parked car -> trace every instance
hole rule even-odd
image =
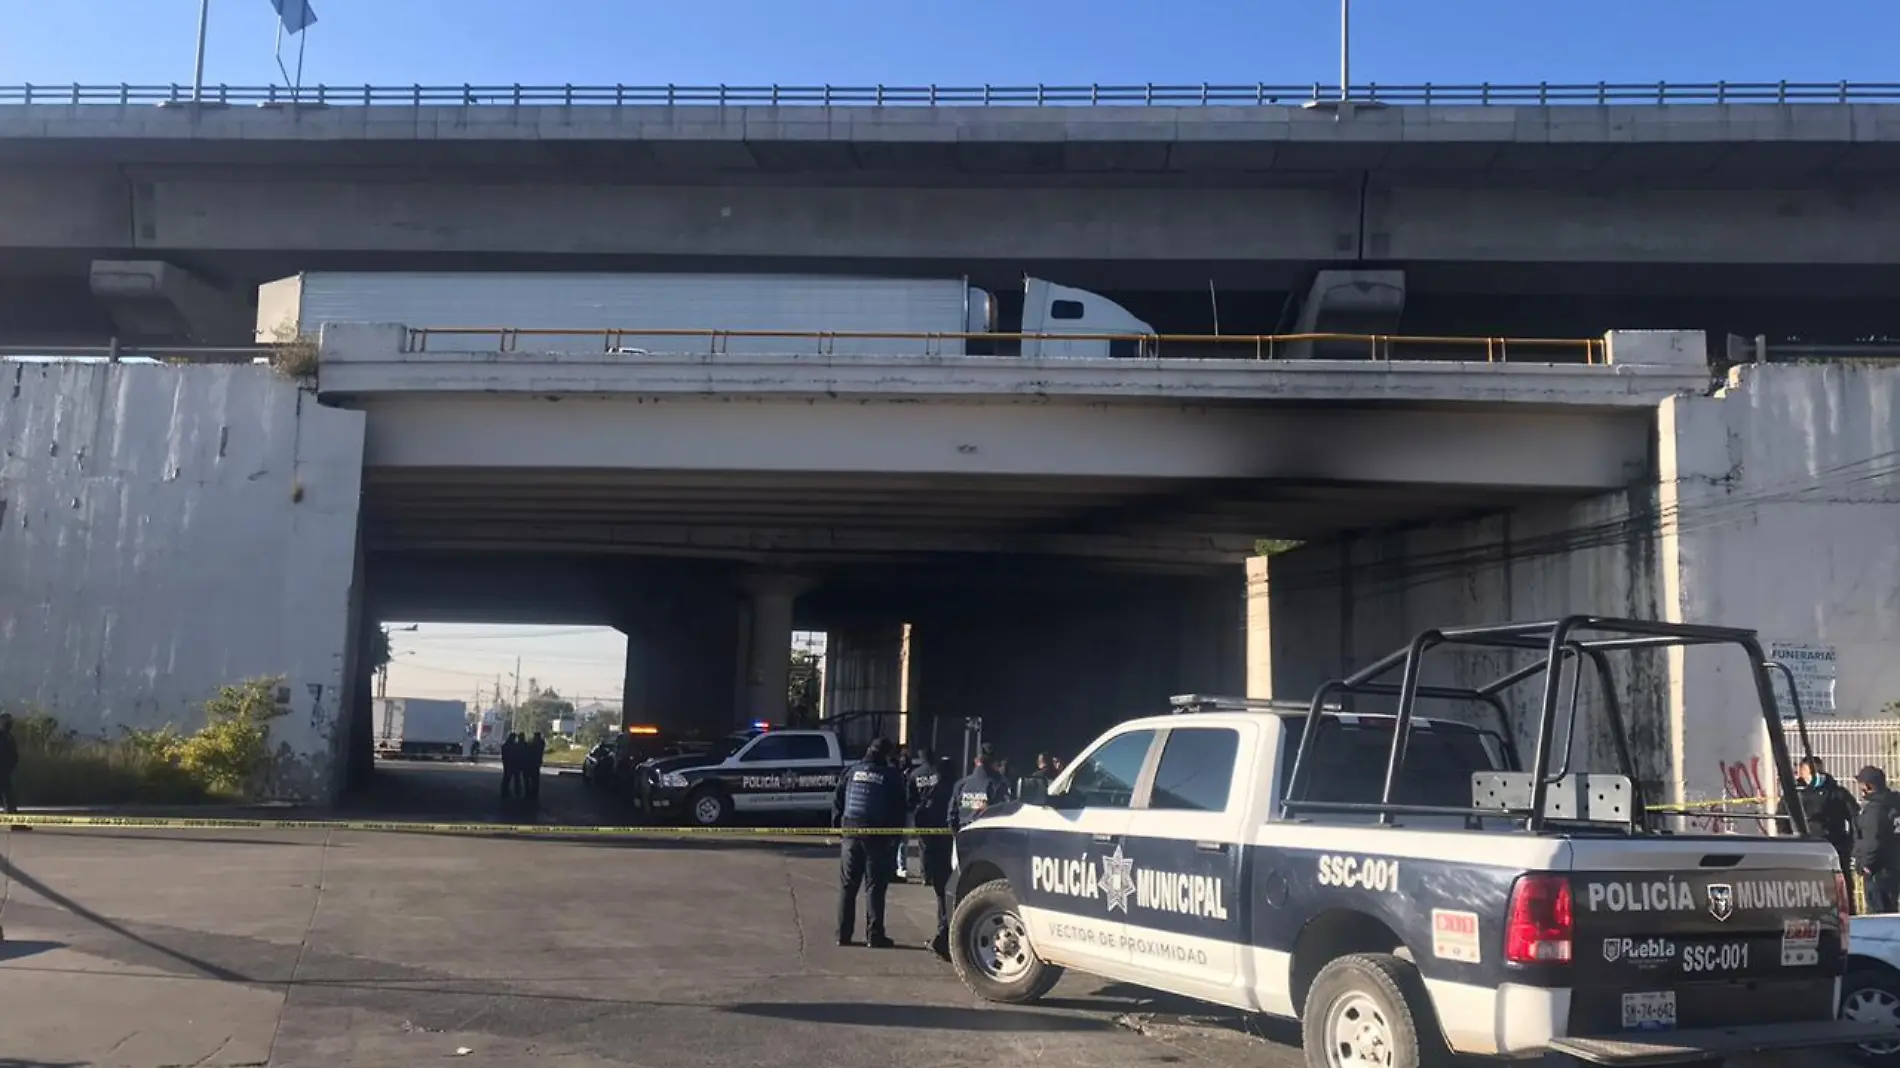
[[[581,773],[584,785],[593,788],[604,788],[610,784],[614,773],[614,743],[610,740],[595,745],[582,760]]]
[[[1849,922],[1849,943],[1847,973],[1843,981],[1841,1015],[1844,1019],[1900,1022],[1900,913],[1853,916]],[[1882,1068],[1900,1068],[1900,1042],[1869,1044],[1857,1047],[1861,1058]]]

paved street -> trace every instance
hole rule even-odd
[[[920,886],[893,888],[893,932],[904,948],[883,951],[833,946],[836,852],[815,842],[582,841],[339,833],[55,831],[0,833],[6,942],[0,946],[1,1065],[409,1065],[445,1058],[480,1064],[883,1067],[898,1060],[935,1065],[1297,1065],[1297,1050],[1256,1035],[1241,1021],[1183,1019],[1145,994],[1072,976],[1045,1007],[1018,1009],[980,1004],[925,949],[931,906]],[[358,805],[382,814],[491,819],[498,813],[496,768],[426,765],[379,769],[377,786]],[[541,818],[588,821],[602,814],[573,776],[547,777]]]

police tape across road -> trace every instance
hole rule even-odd
[[[663,838],[687,836],[750,837],[933,836],[951,834],[947,828],[853,828],[846,830],[829,827],[742,827],[581,825],[333,819],[263,819],[228,817],[170,817],[0,814],[0,826],[76,828],[311,831],[315,830],[382,833],[537,836],[554,837]],[[1651,806],[1648,811],[1665,813],[1766,802],[1758,797]]]
[[[567,837],[607,837],[664,838],[686,836],[742,837],[783,836],[829,838],[878,835],[921,836],[946,835],[951,832],[942,828],[731,827],[577,825],[329,819],[256,819],[248,818],[31,815],[0,815],[0,826],[166,830],[190,829],[199,830],[344,831],[354,832]]]

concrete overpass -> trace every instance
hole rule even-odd
[[[1022,359],[1017,357],[538,352],[528,331],[503,352],[494,337],[333,323],[322,331],[319,396],[367,412],[365,534],[371,553],[513,551],[718,558],[796,569],[882,565],[928,570],[944,555],[1070,557],[1137,568],[1201,571],[1239,564],[1262,538],[1304,540],[1399,522],[1494,510],[1528,498],[1595,494],[1629,484],[1650,464],[1649,412],[1664,396],[1705,387],[1709,372],[1699,338],[1677,334],[1612,334],[1599,363],[1212,359]]]
[[[382,87],[316,90],[294,104],[279,90],[218,88],[213,104],[178,102],[175,91],[67,87],[0,90],[0,171],[0,267],[16,306],[0,297],[0,328],[66,339],[124,325],[126,298],[85,280],[93,259],[163,260],[238,304],[225,317],[198,312],[200,340],[220,340],[259,281],[315,267],[745,268],[961,274],[1006,291],[1025,271],[1111,292],[1166,330],[1206,330],[1213,282],[1227,330],[1270,332],[1324,297],[1312,287],[1317,270],[1399,270],[1402,284],[1379,329],[1431,332],[1597,333],[1612,326],[1702,326],[1739,334],[1867,335],[1886,324],[1884,296],[1900,278],[1890,250],[1900,246],[1900,103],[1856,86],[1367,87],[1355,93],[1387,106],[1310,107],[1314,86],[1129,89],[709,89]]]
[[[339,327],[312,383],[253,366],[10,364],[0,403],[0,690],[88,733],[182,722],[217,684],[264,673],[286,677],[275,788],[287,796],[326,797],[362,745],[369,675],[356,655],[368,624],[392,618],[608,623],[628,633],[627,705],[637,717],[716,729],[784,702],[785,633],[797,623],[830,631],[832,709],[906,707],[916,730],[976,713],[1011,751],[1072,750],[1107,721],[1154,709],[1167,693],[1198,688],[1288,694],[1380,655],[1422,627],[1583,611],[1756,625],[1775,641],[1839,645],[1841,711],[1874,711],[1891,693],[1895,375],[1866,365],[1746,366],[1712,396],[1696,336],[1611,336],[1607,362],[1582,365],[1303,361],[1014,362],[968,358],[603,356],[401,346],[402,330]],[[1621,675],[1645,777],[1668,797],[1719,797],[1762,758],[1732,668],[1669,657]],[[1255,530],[1314,530],[1312,542],[1239,565],[1222,556],[1171,558]],[[715,545],[645,541],[655,527],[690,524],[744,534]],[[1190,513],[1197,498],[1217,505],[1178,530],[1154,530],[1157,515]],[[843,531],[845,548],[789,540],[785,532]],[[1283,498],[1323,486],[1327,499],[1289,508]],[[1147,422],[1169,430],[1153,447],[1133,429]],[[1459,453],[1458,431],[1489,444]]]

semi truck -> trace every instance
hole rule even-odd
[[[465,701],[407,698],[381,698],[373,702],[373,733],[375,753],[382,758],[432,758],[455,759],[463,755],[470,735]]]
[[[317,335],[325,323],[399,323],[412,328],[477,328],[520,331],[511,347],[542,352],[608,352],[631,357],[649,354],[847,354],[953,356],[985,352],[1034,358],[1137,356],[1147,348],[1140,339],[1155,333],[1149,325],[1100,294],[1026,277],[1022,315],[1015,324],[999,327],[996,298],[963,280],[747,274],[419,272],[308,272],[264,284],[259,288],[256,338],[263,343]],[[447,349],[495,343],[450,335],[433,342]],[[1028,334],[1024,339],[967,339],[961,335],[1000,332]],[[591,331],[584,334],[541,333],[534,331]]]

